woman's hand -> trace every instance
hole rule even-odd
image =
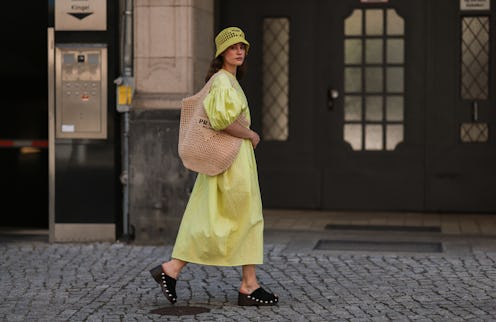
[[[250,136],[249,138],[251,142],[254,149],[255,149],[260,141],[260,137],[259,136],[255,131],[251,130]]]
[[[257,133],[249,128],[242,125],[237,121],[234,122],[224,129],[224,131],[230,135],[240,138],[244,139],[248,139],[251,141],[253,148],[257,148],[256,147],[260,141],[260,137],[259,137],[258,133]]]

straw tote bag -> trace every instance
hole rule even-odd
[[[209,80],[200,91],[193,95],[183,99],[181,103],[181,109],[179,135],[178,150],[179,156],[185,168],[193,171],[211,176],[217,175],[228,169],[235,159],[239,151],[243,139],[232,136],[225,132],[214,130],[211,126],[207,115],[204,109],[203,102],[209,92],[213,79],[217,76],[217,72]],[[242,115],[235,121],[246,127],[249,126],[249,122]]]

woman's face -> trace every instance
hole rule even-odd
[[[235,67],[242,65],[244,61],[246,54],[246,45],[243,43],[238,43],[229,47],[224,51],[222,55],[224,59],[224,64],[226,65],[237,66]]]

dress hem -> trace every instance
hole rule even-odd
[[[172,256],[173,259],[177,259],[185,262],[194,264],[212,266],[218,266],[231,267],[235,266],[254,265],[261,265],[263,264],[263,260],[261,261],[247,262],[231,264],[215,262],[207,262],[195,260],[187,259],[183,257],[176,256]]]

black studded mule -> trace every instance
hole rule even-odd
[[[250,294],[244,294],[239,291],[238,302],[238,306],[272,306],[278,304],[278,296],[275,295],[266,291],[261,287],[260,287],[254,291]]]
[[[176,279],[169,276],[163,271],[162,265],[160,265],[150,270],[150,273],[156,282],[159,284],[164,295],[172,304],[175,304],[177,300],[176,289]]]

